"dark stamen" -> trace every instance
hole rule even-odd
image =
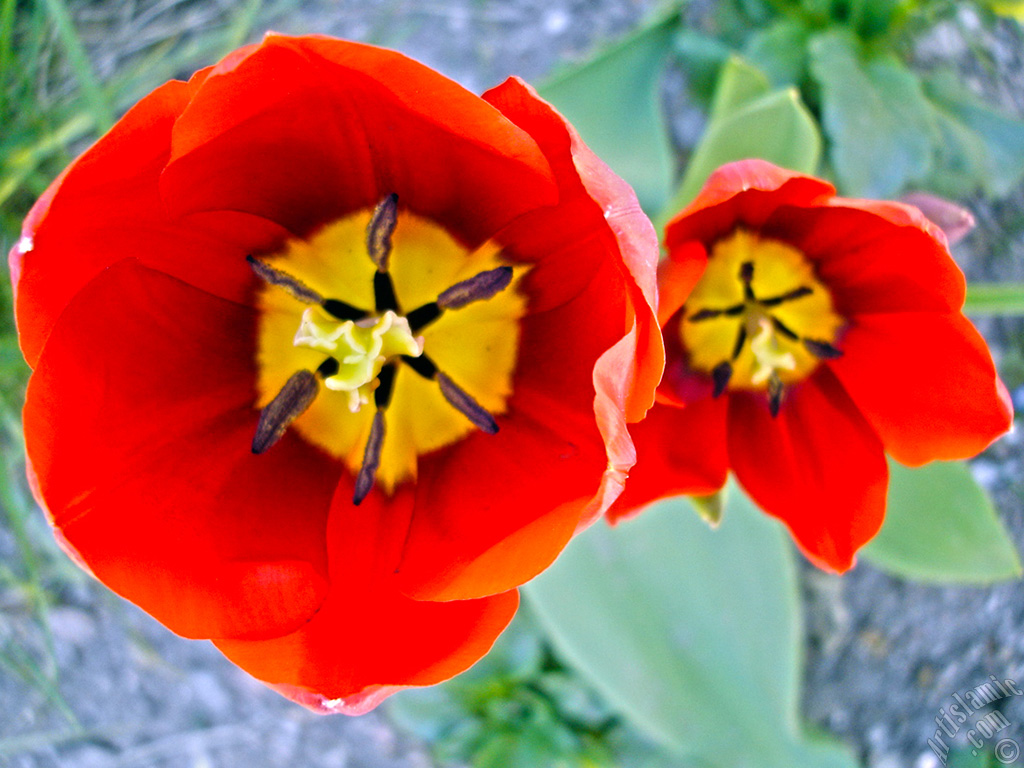
[[[807,286],[802,286],[783,294],[769,298],[760,300],[760,304],[765,307],[774,307],[784,303],[798,299],[813,293],[813,289]]]
[[[712,394],[714,398],[720,397],[726,389],[733,373],[733,369],[731,363],[727,361],[719,364],[712,371],[712,377],[714,388]]]
[[[376,206],[367,228],[366,243],[368,254],[380,272],[386,272],[392,247],[391,238],[397,225],[397,207],[398,195],[393,193]]]
[[[772,322],[776,330],[791,340],[795,341],[799,340],[799,335],[775,317],[771,317]]]
[[[376,309],[378,313],[382,313],[388,310],[398,312],[398,303],[393,283],[389,273],[379,271],[374,273],[374,278],[373,283]]]
[[[769,407],[770,413],[773,418],[777,417],[780,411],[783,394],[784,386],[777,373],[773,372],[769,378],[768,383]]]
[[[734,362],[738,358],[742,351],[747,339],[747,331],[745,323],[740,325],[736,340],[732,351],[731,358]]]
[[[326,299],[320,304],[327,313],[340,320],[360,320],[366,318],[370,313],[339,300],[333,299]]]
[[[806,349],[817,358],[827,360],[841,358],[844,352],[827,342],[810,339],[804,339],[803,343]]]
[[[353,504],[357,506],[365,499],[374,485],[376,473],[379,467],[386,428],[383,410],[377,410],[374,416],[369,437],[365,448],[363,461],[356,479],[353,496]]]
[[[394,363],[389,363],[384,366],[378,376],[378,385],[374,392],[374,398],[375,406],[379,409],[386,409],[390,404],[393,392],[396,371],[396,367]]]
[[[402,356],[401,360],[408,365],[419,375],[429,380],[433,380],[437,374],[437,367],[430,358],[425,355],[421,355],[417,357]]]
[[[284,434],[288,426],[310,406],[319,392],[320,384],[316,374],[308,370],[300,370],[291,376],[281,390],[261,412],[251,448],[253,454],[262,454],[275,444]]]
[[[297,279],[256,258],[247,254],[246,259],[256,275],[269,284],[282,288],[299,301],[308,304],[321,304],[324,300],[320,295]]]
[[[752,286],[752,281],[754,273],[754,262],[747,261],[742,263],[740,268],[739,277],[744,287],[744,298],[748,301],[756,301]]]
[[[686,319],[690,322],[698,322],[723,316],[730,317],[734,317],[742,314],[745,308],[745,304],[739,304],[723,309],[712,309],[708,308],[700,310]]]
[[[482,272],[469,279],[457,283],[440,293],[437,299],[437,304],[443,309],[459,309],[473,302],[489,299],[505,289],[511,283],[513,272],[512,267],[504,266]]]
[[[441,315],[442,311],[436,302],[432,302],[419,307],[406,315],[411,331],[415,333],[431,323]]]
[[[329,357],[320,364],[316,370],[316,375],[321,379],[326,379],[338,373],[340,367],[338,361],[333,358]]]
[[[443,396],[457,410],[469,419],[474,425],[487,434],[494,434],[498,432],[499,428],[493,417],[467,393],[456,385],[452,380],[441,371],[437,371],[435,378],[439,385]]]

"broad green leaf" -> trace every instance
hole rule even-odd
[[[798,86],[806,75],[807,61],[807,46],[810,32],[806,26],[796,19],[786,17],[778,21],[769,27],[756,31],[749,37],[743,50],[744,57],[764,72],[776,87],[791,86]]]
[[[798,724],[801,632],[795,568],[787,537],[777,523],[755,509],[738,488],[731,486],[722,527],[711,531],[683,498],[663,502],[613,529],[599,524],[577,537],[554,565],[524,589],[561,657],[585,675],[616,709],[643,732],[680,756],[716,768],[851,768],[855,764],[842,749],[803,741]]]
[[[957,135],[953,151],[959,150],[960,155],[969,157],[976,174],[970,186],[981,186],[992,196],[1006,196],[1024,177],[1024,121],[991,107],[962,85],[953,72],[941,72],[925,81],[925,88],[934,110],[940,115],[940,123],[951,125],[946,131]]]
[[[588,62],[553,79],[538,90],[573,124],[589,147],[634,188],[641,204],[648,211],[659,210],[668,196],[674,172],[674,161],[660,99],[660,83],[663,68],[671,49],[673,33],[678,23],[678,14],[670,14],[640,30]]]
[[[944,582],[986,583],[1020,577],[1022,572],[1017,551],[985,493],[974,480],[968,467],[963,462],[937,462],[913,470],[890,461],[890,479],[886,520],[879,534],[862,550],[863,558],[896,575],[922,580]]]
[[[760,158],[786,168],[812,174],[817,168],[821,154],[821,138],[815,121],[793,88],[769,93],[743,105],[727,115],[710,122],[701,141],[693,152],[678,191],[659,217],[661,223],[676,214],[692,201],[712,172],[725,163],[748,158]]]
[[[726,61],[721,70],[709,113],[709,124],[726,119],[747,104],[771,92],[771,86],[767,77],[763,72],[740,57],[733,55]]]
[[[922,178],[930,171],[937,132],[930,105],[916,76],[894,57],[884,56],[863,60],[857,40],[847,33],[832,31],[816,36],[810,42],[810,69],[820,87],[823,124],[830,143],[830,159],[843,192],[850,195],[877,198],[894,197],[911,181]]]
[[[1024,284],[1018,283],[969,283],[964,312],[971,315],[1009,315],[1020,316],[1024,315]]]

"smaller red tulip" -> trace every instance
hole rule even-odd
[[[974,456],[1010,427],[1013,411],[983,338],[963,315],[965,279],[949,255],[945,235],[917,209],[904,204],[840,198],[828,182],[790,172],[759,160],[745,160],[718,168],[694,202],[665,229],[669,258],[659,267],[660,321],[669,359],[656,406],[633,432],[639,458],[625,491],[608,515],[614,522],[654,500],[678,494],[707,495],[722,487],[730,469],[758,506],[787,524],[799,546],[817,565],[843,572],[853,565],[855,552],[878,532],[884,517],[888,479],[886,453],[907,466]]]

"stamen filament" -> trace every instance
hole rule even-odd
[[[768,380],[769,409],[770,413],[773,418],[777,417],[780,411],[784,387],[783,383],[777,373],[773,371]]]
[[[281,271],[261,260],[251,255],[247,255],[246,259],[256,275],[267,283],[284,289],[297,300],[306,304],[321,304],[325,301],[319,294],[300,281]]]
[[[466,280],[458,282],[439,294],[437,301],[438,306],[443,309],[458,309],[477,301],[489,299],[508,287],[511,282],[513,274],[512,267],[504,266],[482,272]]]
[[[499,428],[494,418],[467,393],[459,387],[443,372],[437,371],[435,378],[445,399],[457,410],[469,419],[474,425],[487,434],[497,434]]]
[[[721,363],[714,368],[712,372],[712,378],[714,386],[712,396],[716,398],[720,397],[725,391],[732,376],[733,370],[732,365],[727,361]]]
[[[253,454],[262,454],[275,444],[284,434],[290,424],[312,404],[320,389],[320,380],[315,372],[301,369],[290,377],[280,391],[261,412],[251,448]]]
[[[356,478],[353,496],[353,504],[357,506],[364,500],[373,487],[380,462],[386,429],[384,410],[378,409],[374,415],[361,466]]]
[[[802,286],[781,295],[765,299],[758,300],[763,307],[774,307],[784,303],[792,301],[813,294],[813,289],[807,286]]]
[[[723,309],[714,309],[708,308],[702,309],[687,318],[688,322],[697,322],[724,316],[729,317],[733,317],[741,315],[746,308],[746,304],[739,304]]]
[[[397,225],[397,208],[398,196],[395,192],[386,197],[376,207],[367,228],[366,243],[368,254],[380,272],[387,272],[389,265],[389,259],[392,248],[391,239]]]
[[[827,360],[836,359],[843,356],[842,351],[831,344],[823,341],[811,339],[803,339],[802,343],[807,350],[820,359]]]
[[[400,314],[397,298],[392,280],[388,272],[379,271],[374,273],[373,284],[376,310],[379,314],[389,310]]]

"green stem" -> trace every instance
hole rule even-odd
[[[964,312],[973,315],[997,315],[1024,316],[1024,283],[972,283],[968,287]]]

